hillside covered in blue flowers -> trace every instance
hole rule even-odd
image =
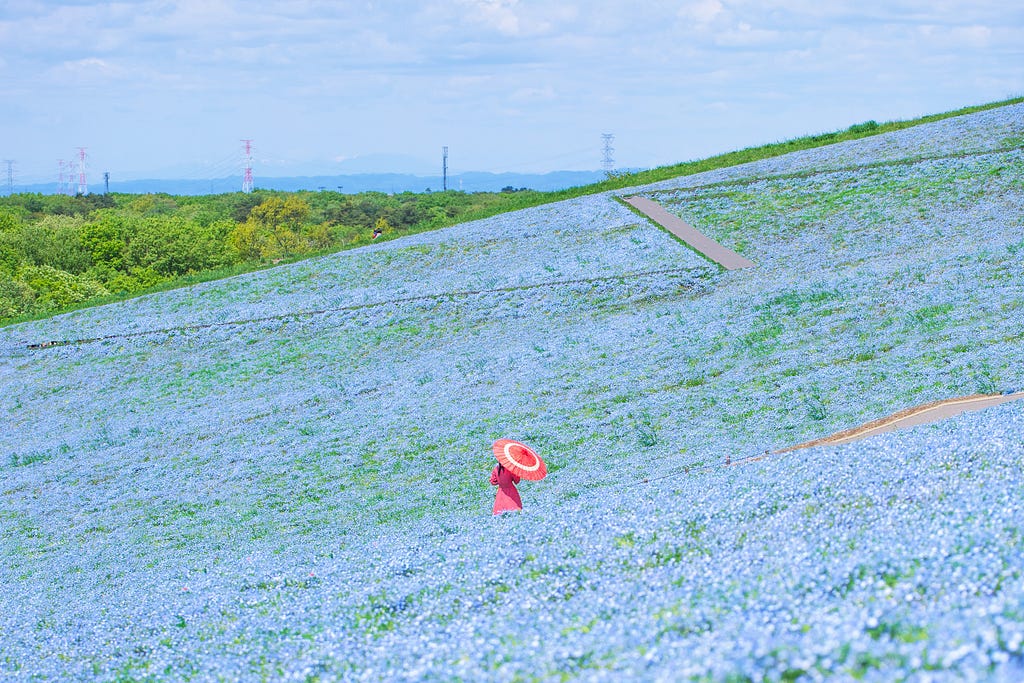
[[[1018,104],[718,171],[551,204],[246,275],[0,329],[0,678],[7,680],[901,680],[1022,680],[1024,668],[1024,401],[843,446],[819,447],[726,466],[932,400],[1024,389],[1024,105]],[[491,517],[491,442],[502,437],[521,439],[546,458],[548,478],[522,484],[523,513]],[[757,266],[727,273],[622,203],[636,193],[653,199]]]

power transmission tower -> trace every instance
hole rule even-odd
[[[109,194],[109,184],[110,172],[104,172],[104,194]]]
[[[78,182],[78,194],[83,196],[88,194],[88,189],[86,177],[86,147],[79,147]]]
[[[242,190],[243,193],[252,193],[254,186],[252,168],[252,139],[242,139],[245,155],[245,163],[243,175]]]
[[[5,160],[7,168],[7,195],[9,196],[13,194],[14,188],[14,160]]]
[[[443,191],[447,191],[447,178],[448,156],[448,147],[443,145]]]
[[[615,164],[613,157],[614,148],[612,144],[614,141],[614,134],[608,133],[602,134],[603,146],[602,167],[606,174],[610,174],[614,170]]]
[[[57,194],[65,194],[66,190],[65,185],[65,160],[59,158],[58,163],[58,173]]]

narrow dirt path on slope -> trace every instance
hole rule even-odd
[[[635,484],[644,484],[676,476],[680,473],[686,474],[712,471],[721,467],[729,467],[757,462],[773,456],[817,446],[846,444],[882,433],[940,421],[970,411],[976,411],[1017,400],[1024,399],[1024,391],[1015,391],[1002,394],[988,395],[980,394],[937,401],[909,408],[847,430],[840,431],[831,435],[773,451],[767,450],[762,454],[734,459],[727,455],[724,463],[685,466],[664,474],[639,480]]]
[[[835,434],[774,451],[774,455],[821,445],[835,445],[848,443],[869,437],[877,434],[939,421],[970,411],[975,411],[1016,400],[1024,399],[1024,391],[995,395],[978,394],[965,397],[937,401],[906,409],[893,414]]]
[[[667,229],[674,235],[708,258],[729,270],[754,267],[756,264],[704,235],[677,216],[664,209],[659,203],[645,197],[633,196],[624,200],[656,223]]]

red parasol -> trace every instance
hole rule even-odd
[[[527,446],[517,441],[506,439],[499,439],[493,443],[493,451],[499,463],[519,477],[530,480],[539,480],[544,478],[547,473],[546,465],[539,455]]]

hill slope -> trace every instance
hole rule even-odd
[[[263,272],[0,330],[0,407],[9,427],[0,434],[4,675],[55,679],[135,677],[352,678],[569,676],[783,676],[811,670],[886,678],[927,667],[1017,676],[1024,646],[1021,516],[1024,412],[1018,404],[907,432],[726,469],[714,464],[823,435],[910,405],[966,393],[1024,387],[1024,281],[1018,264],[1024,247],[1023,104],[620,193],[649,195],[758,267],[725,274],[607,194],[585,197]],[[503,436],[525,439],[549,460],[549,478],[523,487],[525,514],[490,519],[489,442]],[[27,345],[48,340],[84,340],[31,352]]]

